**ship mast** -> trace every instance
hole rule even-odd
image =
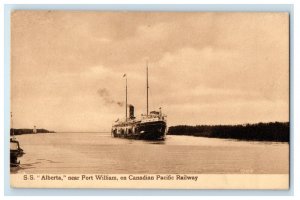
[[[126,94],[125,107],[126,108],[125,111],[126,109],[125,114],[125,119],[127,123],[127,76],[125,73],[123,77],[125,76],[126,78]]]
[[[13,123],[12,112],[10,113],[11,115],[11,123],[12,135],[14,138],[14,132]]]
[[[149,87],[148,80],[148,63],[147,61],[146,74],[147,80],[146,78],[147,82],[146,84],[147,90],[147,117],[148,115],[148,111],[149,107],[148,100],[148,91]]]

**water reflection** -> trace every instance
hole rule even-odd
[[[151,140],[153,141],[148,140],[143,142],[145,142],[145,143],[158,145],[162,145],[166,144],[166,141],[164,140]]]

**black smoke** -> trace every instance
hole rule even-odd
[[[122,107],[120,106],[124,106],[125,103],[120,101],[115,101],[111,96],[109,92],[106,88],[101,88],[97,90],[98,95],[100,96],[106,105],[116,105]]]

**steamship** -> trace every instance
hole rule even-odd
[[[151,140],[164,140],[166,135],[167,130],[167,126],[166,115],[163,114],[161,108],[159,108],[159,111],[153,111],[149,112],[148,93],[149,88],[148,77],[148,65],[146,69],[147,81],[147,110],[146,114],[142,114],[140,119],[137,119],[134,115],[134,105],[127,105],[127,76],[125,73],[123,77],[126,77],[126,87],[125,120],[117,120],[113,123],[111,133],[113,137],[130,138],[134,139]],[[129,116],[126,114],[129,107]]]

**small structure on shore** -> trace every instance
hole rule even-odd
[[[37,132],[36,126],[34,126],[33,131],[34,134],[38,133]]]

